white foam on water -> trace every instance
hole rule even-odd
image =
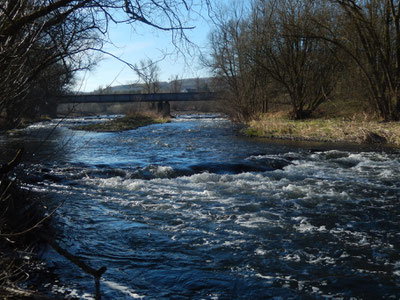
[[[309,255],[311,256],[307,259],[307,263],[312,264],[332,265],[336,264],[336,260],[334,258],[327,256],[320,255],[322,256]]]
[[[167,178],[174,174],[174,170],[173,168],[169,166],[157,165],[149,165],[140,170],[137,170],[135,173],[139,175],[142,172],[147,172],[153,175],[154,177]]]
[[[278,170],[273,172],[259,173],[243,173],[235,175],[229,174],[222,175],[207,172],[170,179],[168,177],[173,171],[172,167],[160,166],[153,167],[152,172],[159,177],[151,180],[130,179],[118,177],[91,179],[84,179],[87,183],[106,188],[113,188],[132,191],[138,191],[154,195],[158,193],[161,195],[165,194],[172,198],[180,196],[189,199],[196,197],[213,200],[218,198],[222,201],[234,195],[246,194],[249,195],[253,194],[260,197],[279,199],[280,197],[283,201],[286,199],[324,199],[338,197],[344,200],[350,200],[351,185],[347,186],[338,190],[336,181],[326,175],[326,170],[320,167],[314,162],[304,163],[298,160],[295,164],[285,167],[284,170]],[[337,179],[340,183],[341,176],[348,177],[350,174],[337,174]],[[383,174],[392,175],[393,171],[385,170]],[[353,173],[353,179],[360,181]],[[320,177],[325,176],[325,180]],[[344,173],[348,171],[343,170]]]
[[[286,186],[282,187],[282,191],[287,192],[287,196],[291,197],[292,198],[301,198],[307,195],[309,191],[309,187],[303,185],[301,186],[293,184],[289,184]]]
[[[351,195],[351,190],[335,187],[336,183],[328,180],[320,180],[308,177],[302,178],[286,176],[287,177],[274,176],[277,172],[289,174],[292,170],[277,171],[264,173],[216,174],[207,172],[174,178],[157,178],[149,180],[127,178],[118,176],[107,178],[84,178],[83,181],[95,189],[115,189],[119,193],[125,193],[122,197],[117,196],[106,200],[118,202],[122,205],[138,206],[139,205],[147,210],[162,210],[172,212],[178,215],[192,216],[196,220],[212,220],[217,223],[225,221],[218,215],[223,215],[234,209],[246,210],[238,213],[235,223],[247,228],[259,228],[265,226],[282,227],[285,221],[273,216],[262,216],[262,205],[284,206],[289,204],[300,210],[318,205],[329,205],[329,199],[335,199],[335,201],[357,201]],[[311,232],[325,232],[326,228],[322,226],[316,227],[304,222],[292,226],[296,231],[302,233]],[[157,166],[156,171],[164,174],[174,171],[169,167]],[[252,198],[258,199],[253,205]],[[252,210],[244,213],[248,209]]]
[[[307,222],[305,222],[298,225],[294,225],[293,228],[295,228],[298,232],[303,233],[319,231],[321,232],[326,231],[326,230],[325,226],[317,227],[314,226]]]
[[[270,224],[270,221],[268,219],[261,217],[259,217],[255,214],[244,214],[246,215],[239,216],[235,222],[241,226],[249,228],[258,228],[264,225],[266,225]]]
[[[301,260],[300,256],[297,254],[288,254],[285,256],[281,257],[282,260],[287,261],[300,262]]]
[[[106,280],[102,278],[101,281],[110,288],[114,290],[116,290],[127,296],[131,297],[133,299],[144,299],[146,296],[138,294],[133,290],[127,287],[112,281]]]
[[[397,175],[398,177],[398,172],[394,171],[396,170],[390,169],[385,169],[381,171],[378,175],[378,177],[379,177],[383,179],[394,179]],[[400,167],[399,168],[400,170]]]
[[[51,124],[47,122],[38,122],[40,123],[35,123],[28,126],[25,130],[34,129],[49,128],[55,125],[53,124]]]
[[[260,248],[258,248],[255,250],[255,254],[261,256],[265,256],[267,253],[267,251]]]
[[[70,288],[56,284],[52,283],[54,284],[51,284],[51,289],[52,293],[56,295],[60,294],[69,299],[74,299],[91,300],[95,300],[95,296],[91,294],[87,293],[80,294],[78,290]]]
[[[236,240],[232,241],[224,241],[224,244],[223,242],[222,246],[231,247],[235,247],[240,248],[240,244],[241,245],[246,243],[246,240]]]
[[[396,261],[394,264],[394,269],[393,274],[399,277],[400,277],[400,261]]]

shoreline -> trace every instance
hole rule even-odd
[[[336,118],[314,118],[303,120],[291,120],[284,117],[277,117],[271,114],[267,114],[256,120],[252,120],[246,123],[241,123],[240,134],[251,138],[259,138],[285,142],[312,143],[331,145],[347,145],[351,148],[359,146],[377,148],[387,148],[400,149],[400,122],[388,122],[347,120]],[[94,132],[119,132],[136,129],[144,126],[167,123],[171,122],[171,118],[175,118],[181,114],[208,114],[201,112],[180,112],[169,117],[163,117],[155,113],[146,112],[130,114],[103,122],[92,124],[76,126],[72,129]],[[47,117],[37,119],[36,123],[51,120]],[[5,130],[1,133],[11,133],[25,127],[12,130]],[[35,121],[30,121],[27,125],[34,124]]]
[[[170,122],[170,118],[168,117],[155,116],[146,114],[137,114],[133,115],[128,115],[107,121],[94,124],[83,125],[74,127],[73,130],[81,130],[95,132],[120,132],[129,130],[133,130],[141,127],[156,124],[162,124]]]
[[[295,121],[283,118],[271,118],[265,117],[258,120],[253,120],[246,123],[246,127],[240,132],[248,137],[297,142],[319,143],[332,144],[347,144],[350,146],[366,146],[392,148],[400,148],[400,123],[394,122],[383,123],[375,121],[363,121],[330,119],[317,119],[299,120]]]

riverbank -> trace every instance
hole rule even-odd
[[[278,139],[323,142],[338,142],[368,144],[387,144],[393,146],[400,147],[400,123],[396,122],[380,122],[373,120],[347,119],[343,118],[319,118],[303,120],[291,120],[286,117],[279,114],[265,114],[257,120],[253,120],[247,123],[247,128],[242,131],[245,135],[253,137],[262,137]]]
[[[0,210],[2,213],[0,219],[0,298],[9,299],[32,299],[38,295],[36,291],[28,290],[25,287],[21,288],[20,285],[30,278],[34,277],[39,269],[40,262],[38,256],[41,247],[45,242],[42,236],[52,236],[52,230],[50,224],[50,215],[38,194],[21,188],[18,179],[12,179],[14,170],[19,163],[21,159],[23,151],[19,150],[15,158],[8,163],[0,166]]]
[[[99,123],[79,126],[74,127],[74,129],[79,130],[91,131],[100,132],[114,132],[130,130],[137,129],[137,128],[154,124],[161,124],[170,122],[170,117],[163,117],[157,114],[149,112],[143,113],[130,113],[123,117],[114,119],[107,121]]]

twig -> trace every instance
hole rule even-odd
[[[3,290],[8,296],[12,295],[16,297],[18,297],[18,299],[38,299],[36,300],[43,299],[52,299],[54,300],[54,298],[50,298],[40,294],[37,293],[39,292],[28,290],[24,290],[16,288],[3,286],[4,287],[0,287],[0,297]]]
[[[84,262],[78,257],[72,254],[65,249],[60,246],[55,240],[46,236],[42,235],[42,236],[51,246],[58,253],[66,258],[80,268],[86,273],[93,276],[95,282],[96,300],[100,300],[101,298],[100,287],[100,279],[103,274],[107,269],[105,266],[104,268],[104,266],[97,270],[91,267]]]
[[[0,237],[11,237],[20,236],[25,234],[40,226],[40,225],[51,217],[64,203],[66,201],[64,200],[61,204],[56,207],[50,214],[43,218],[39,221],[33,226],[21,232],[16,233],[0,234]]]
[[[6,174],[12,170],[20,163],[22,156],[23,152],[24,154],[24,149],[22,148],[18,150],[15,156],[11,161],[6,164],[1,166],[0,170],[0,174]]]

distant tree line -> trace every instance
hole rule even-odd
[[[203,61],[213,72],[227,100],[230,114],[236,119],[246,120],[268,110],[271,103],[284,100],[291,104],[290,116],[294,119],[308,118],[328,99],[355,97],[362,101],[384,121],[398,121],[400,117],[400,1],[387,0],[254,0],[248,5],[235,5],[229,9],[224,8],[215,18],[216,27],[210,36],[210,56]]]
[[[110,22],[131,24],[133,27],[137,22],[151,26],[158,30],[171,31],[172,41],[175,45],[187,41],[184,29],[190,29],[185,24],[186,20],[185,15],[196,9],[198,4],[210,5],[209,0],[70,0],[2,0],[0,6],[0,124],[10,127],[16,126],[22,117],[34,115],[54,110],[55,105],[50,101],[58,95],[68,90],[74,82],[74,73],[78,70],[90,69],[98,58],[96,54],[105,53],[102,46],[108,42],[107,31]]]

